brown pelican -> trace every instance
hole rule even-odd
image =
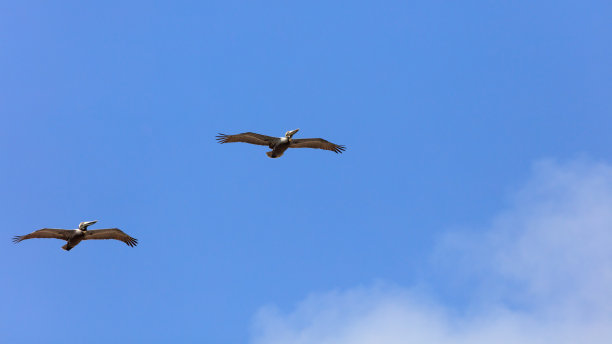
[[[88,226],[95,224],[97,220],[95,221],[80,222],[78,229],[66,230],[68,229],[44,228],[23,236],[16,236],[13,238],[13,242],[17,243],[27,239],[38,238],[54,238],[68,241],[66,242],[68,243],[61,248],[67,251],[70,250],[83,240],[90,240],[113,239],[122,241],[131,247],[137,246],[138,240],[129,236],[118,228],[112,228],[92,230],[88,230]]]
[[[218,134],[216,138],[219,143],[243,142],[253,144],[267,146],[272,150],[266,153],[271,158],[279,158],[289,148],[315,148],[328,150],[337,153],[341,153],[346,149],[345,146],[335,144],[320,138],[292,139],[292,136],[300,130],[296,129],[291,131],[287,131],[284,137],[273,137],[250,132],[233,135]]]

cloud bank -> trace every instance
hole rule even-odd
[[[560,164],[548,161],[537,164],[532,177],[513,197],[511,206],[493,219],[489,227],[481,231],[450,232],[441,239],[431,264],[432,270],[447,266],[449,284],[457,283],[458,277],[468,276],[470,293],[464,294],[470,306],[462,307],[436,296],[436,292],[422,293],[422,289],[404,288],[384,284],[311,295],[301,302],[290,313],[284,313],[273,307],[263,307],[254,319],[252,344],[323,344],[438,343],[442,344],[521,343],[612,343],[612,165],[581,161],[568,164]]]

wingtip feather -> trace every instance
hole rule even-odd
[[[132,238],[130,237],[126,242],[127,245],[131,247],[134,247],[138,245],[138,240],[134,238]]]
[[[227,143],[229,135],[224,134],[220,133],[217,134],[216,139],[220,144]]]
[[[343,153],[346,149],[347,148],[343,145],[335,145],[333,151],[338,154],[339,152],[340,154]]]

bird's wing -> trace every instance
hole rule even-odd
[[[222,144],[224,143],[239,142],[249,143],[252,144],[268,146],[278,138],[259,134],[251,132],[246,132],[234,135],[218,134],[216,137],[217,141]]]
[[[41,229],[26,235],[13,237],[13,242],[16,243],[27,239],[38,238],[54,238],[64,240],[68,240],[74,231],[74,230],[59,229],[53,228],[43,228]]]
[[[306,138],[302,139],[294,139],[291,141],[290,148],[314,148],[327,150],[332,151],[336,153],[342,153],[347,148],[344,146],[335,144],[323,139],[319,138]]]
[[[101,229],[91,230],[86,231],[83,240],[98,240],[113,239],[117,240],[122,241],[128,245],[128,246],[133,247],[137,245],[138,241],[137,239],[131,237],[119,229],[117,228],[109,228],[105,229]]]

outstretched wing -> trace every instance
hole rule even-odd
[[[273,142],[279,138],[263,135],[251,132],[247,132],[234,135],[228,135],[219,133],[216,137],[217,141],[222,144],[225,143],[237,142],[241,142],[259,145],[269,146]]]
[[[336,153],[342,153],[347,148],[344,146],[335,144],[323,139],[319,138],[307,138],[303,139],[293,139],[291,142],[290,148],[314,148],[327,150],[332,151]]]
[[[117,240],[122,241],[128,245],[128,246],[133,247],[137,245],[138,241],[137,239],[131,237],[119,229],[117,228],[107,228],[109,229],[104,229],[90,230],[86,231],[83,240],[100,240],[113,239]]]
[[[52,238],[64,240],[68,240],[74,231],[74,230],[59,229],[53,228],[43,228],[41,229],[26,235],[20,236],[16,236],[12,239],[14,243],[17,243],[27,239],[38,238]]]

